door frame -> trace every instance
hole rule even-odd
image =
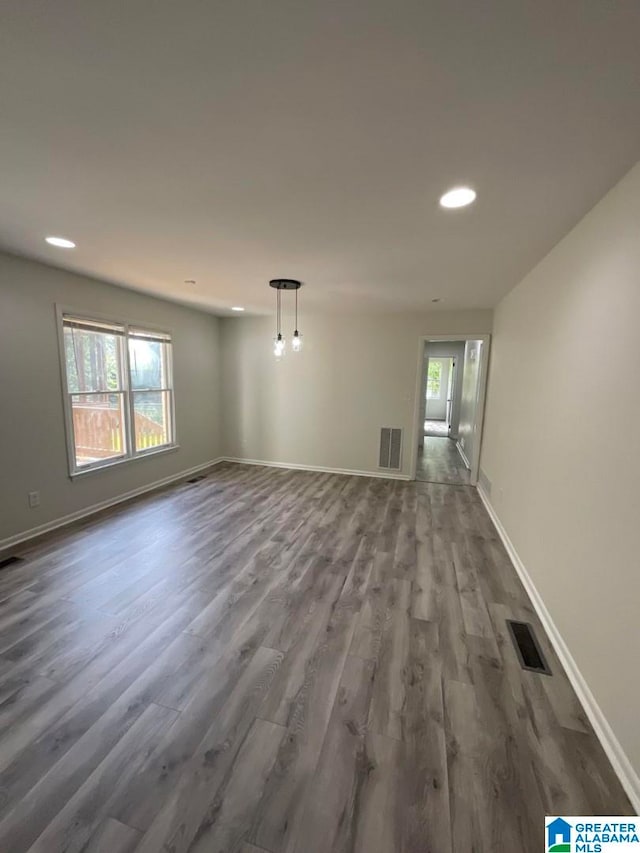
[[[447,424],[449,434],[450,434],[454,403],[457,390],[458,372],[456,362],[456,357],[450,356],[449,358],[451,362],[446,392],[447,396],[446,401],[445,417]]]
[[[482,342],[475,421],[473,426],[475,437],[473,458],[469,460],[470,466],[470,485],[474,486],[478,484],[480,455],[482,443],[490,345],[491,341],[491,334],[442,335],[431,335],[421,336],[419,340],[415,395],[412,440],[411,445],[413,449],[410,472],[410,480],[416,480],[417,460],[421,426],[420,422],[422,385],[425,345],[431,342],[473,341],[477,340]]]

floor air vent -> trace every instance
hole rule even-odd
[[[20,557],[14,555],[6,558],[0,561],[0,570],[5,568],[16,563],[19,563],[23,561]]]
[[[509,620],[507,620],[507,625],[511,636],[521,665],[524,669],[549,675],[552,674],[550,669],[543,655],[539,644],[531,625],[527,623]]]
[[[400,470],[401,464],[402,429],[396,428],[382,427],[380,435],[379,467],[387,469]]]
[[[190,484],[193,484],[201,481],[205,479],[207,475],[200,475],[189,479],[186,482]]]

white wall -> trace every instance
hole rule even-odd
[[[490,332],[492,312],[436,312],[429,314],[402,313],[380,316],[304,315],[299,326],[305,337],[302,353],[289,353],[279,363],[272,356],[273,318],[231,318],[222,320],[224,442],[226,454],[234,457],[284,463],[377,472],[379,431],[383,425],[405,429],[402,474],[409,476],[412,460],[417,378],[421,353],[420,336]]]
[[[219,364],[218,319],[213,316],[10,255],[0,255],[0,541],[208,461],[220,455]],[[172,331],[177,437],[180,449],[144,459],[133,460],[108,469],[89,473],[72,481],[68,475],[55,304],[164,327]],[[33,510],[27,507],[27,491],[40,490],[41,506]]]
[[[640,459],[635,438],[640,418],[640,163],[609,193],[499,305],[495,316],[484,439],[480,466],[491,482],[491,502],[594,696],[637,773],[640,769],[640,677],[638,667],[640,640]]]
[[[459,442],[470,465],[473,465],[476,440],[476,416],[478,400],[481,360],[482,341],[466,341],[465,346],[463,364],[462,389],[460,409],[459,430],[458,429]]]

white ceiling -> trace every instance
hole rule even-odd
[[[305,280],[300,307],[378,311],[432,307],[431,298],[443,297],[442,308],[493,306],[637,160],[640,153],[640,4],[635,0],[358,0],[229,0],[111,0],[99,3],[62,0],[17,0],[3,4],[0,18],[0,246],[128,286],[204,306],[220,314],[237,303],[256,313],[274,310],[268,278],[285,275]],[[437,204],[441,192],[462,182],[478,189],[478,203],[463,211],[442,211]],[[46,234],[69,236],[79,245],[72,253],[46,246]]]

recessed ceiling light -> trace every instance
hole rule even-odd
[[[441,196],[440,201],[440,206],[447,208],[457,208],[466,206],[472,203],[476,198],[476,192],[472,189],[464,186],[451,189]]]
[[[47,243],[60,248],[64,248],[71,249],[76,247],[76,244],[72,241],[68,239],[62,237],[54,236],[49,236],[45,238]]]
[[[242,312],[245,310],[244,307],[238,306],[234,306],[230,309],[233,311],[238,312]]]

